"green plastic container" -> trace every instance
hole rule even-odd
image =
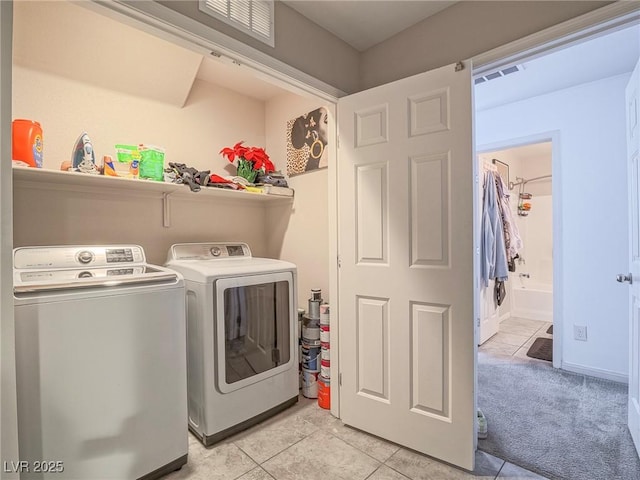
[[[165,153],[163,148],[154,146],[140,145],[138,149],[140,154],[139,174],[139,178],[149,179],[157,181],[164,181],[164,161]]]

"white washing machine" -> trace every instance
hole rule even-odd
[[[184,282],[181,275],[166,268],[147,265],[142,247],[133,245],[98,246],[25,247],[14,249],[14,288],[19,451],[20,461],[13,467],[21,472],[21,478],[56,479],[154,479],[179,468],[187,462],[188,445],[186,385],[186,335]]]
[[[249,247],[243,243],[196,243],[173,245],[169,252],[166,266],[180,272],[185,278],[187,305],[188,399],[189,427],[207,446],[248,427],[296,403],[298,399],[297,327],[296,288],[296,265],[278,260],[252,257]]]

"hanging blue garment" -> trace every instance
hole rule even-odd
[[[483,205],[481,230],[481,278],[483,286],[488,287],[490,279],[494,279],[500,281],[506,281],[508,277],[508,265],[505,244],[503,226],[500,212],[498,204],[498,198],[496,186],[496,178],[494,172],[488,171],[485,177],[483,193]]]

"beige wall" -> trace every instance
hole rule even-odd
[[[456,4],[422,21],[391,38],[362,53],[360,60],[360,90],[366,89],[469,58],[611,3],[602,1],[464,1]]]
[[[358,51],[332,34],[307,19],[291,8],[281,2],[275,2],[275,48],[245,34],[198,10],[198,0],[163,1],[157,2],[196,21],[244,43],[324,82],[348,93],[358,91],[359,61]]]
[[[321,288],[324,301],[329,302],[329,244],[328,187],[329,169],[327,168],[288,178],[289,185],[296,190],[293,206],[272,207],[268,213],[268,243],[271,256],[291,261],[298,266],[298,306],[307,309],[307,302],[311,288]],[[329,145],[335,145],[335,106],[321,103],[317,100],[303,98],[289,94],[283,94],[269,101],[266,106],[266,124],[267,146],[272,158],[277,159],[277,165],[286,170],[286,129],[287,121],[320,107],[324,106],[330,112]],[[335,164],[335,158],[332,151],[329,159],[330,167]]]
[[[150,263],[164,264],[169,247],[176,242],[241,241],[249,244],[255,256],[266,256],[265,239],[265,212],[262,206],[239,206],[231,201],[222,203],[219,198],[193,195],[191,199],[171,199],[171,228],[163,227],[162,200],[159,195],[148,195],[142,190],[137,194],[124,194],[119,191],[99,190],[89,193],[80,189],[59,188],[55,186],[26,184],[16,181],[14,192],[14,246],[81,244],[138,244],[143,247]]]
[[[98,157],[104,154],[115,155],[113,146],[117,143],[149,143],[166,147],[166,162],[177,162],[227,175],[225,168],[229,163],[218,154],[221,147],[243,140],[252,145],[265,145],[265,103],[197,80],[184,108],[131,96],[37,71],[15,67],[13,78],[13,118],[31,118],[42,122],[44,142],[44,168],[58,169],[61,161],[70,159],[72,148],[77,136],[84,130],[88,131]],[[258,257],[267,255],[264,205],[247,206],[195,194],[187,199],[175,198],[171,200],[172,225],[168,228],[162,227],[162,198],[141,191],[131,195],[120,192],[99,191],[89,192],[46,185],[28,185],[16,183],[14,195],[14,241],[16,246],[30,245],[120,243],[137,243],[144,247],[149,260],[154,263],[164,263],[169,245],[178,242],[211,241],[246,241]]]
[[[90,2],[71,2],[30,0],[15,2],[13,64],[42,71],[139,97],[151,99],[164,103],[183,106],[189,94],[192,84],[203,58],[202,54],[171,42],[169,38],[161,38],[88,9]]]
[[[115,145],[144,143],[164,147],[166,151],[165,161],[183,163],[196,168],[223,174],[228,163],[218,153],[222,147],[231,146],[237,141],[245,140],[248,145],[265,145],[264,103],[229,90],[196,80],[183,108],[114,91],[42,72],[14,66],[13,79],[13,117],[37,120],[42,124],[44,145],[44,168],[59,169],[61,161],[70,160],[73,145],[83,130],[89,134],[98,160],[104,155],[110,155],[115,159]]]

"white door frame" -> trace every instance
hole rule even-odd
[[[489,144],[476,146],[476,155],[492,151],[509,149],[537,143],[552,142],[552,209],[553,235],[552,239],[553,257],[553,321],[554,325],[553,336],[553,366],[560,369],[562,365],[563,319],[563,299],[562,284],[563,276],[561,260],[563,254],[562,247],[562,191],[560,187],[562,172],[560,166],[560,131],[554,130],[510,139]],[[477,310],[479,316],[482,310]]]
[[[13,262],[12,258],[13,240],[13,220],[12,168],[11,153],[12,93],[11,85],[12,79],[12,42],[13,8],[12,2],[0,1],[0,179],[0,348],[0,363],[1,367],[0,384],[1,425],[0,456],[4,462],[18,461],[17,416],[15,357],[13,298]],[[8,473],[7,478],[18,478],[17,472]]]
[[[638,281],[633,282],[633,278],[639,277],[640,263],[638,257],[638,209],[638,159],[640,144],[640,128],[638,124],[640,95],[640,58],[625,89],[626,110],[627,118],[626,125],[628,196],[629,213],[628,217],[629,227],[629,274],[628,284],[630,313],[629,338],[629,363],[628,426],[636,450],[640,455],[640,373],[639,369],[640,337],[638,311],[639,292]],[[619,282],[624,280],[618,277]]]

